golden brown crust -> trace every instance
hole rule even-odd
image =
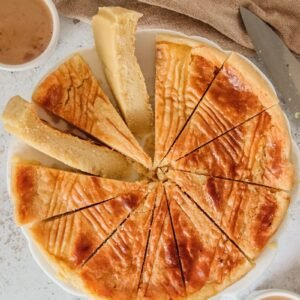
[[[145,153],[136,140],[105,94],[92,74],[88,66],[84,61],[79,54],[73,56],[49,75],[39,84],[32,97],[33,101],[58,116],[64,119],[68,122],[98,139],[107,145],[142,164],[146,167],[151,167],[151,158]]]
[[[105,146],[100,146],[67,133],[62,132],[52,127],[48,124],[42,121],[38,116],[32,104],[27,102],[18,96],[14,96],[7,104],[2,116],[2,120],[7,131],[21,139],[34,148],[60,161],[69,166],[87,173],[118,179],[124,179],[129,176],[132,169],[127,158],[121,154]]]
[[[238,250],[231,241],[226,238],[222,233],[188,197],[186,197],[175,184],[171,183],[165,184],[168,198],[170,203],[170,209],[180,256],[188,296],[197,299],[206,299],[215,294],[220,290],[233,283],[239,278],[247,273],[252,267],[243,253]]]
[[[232,54],[224,64],[221,70],[218,74],[199,105],[188,122],[168,155],[162,165],[165,165],[186,155],[221,135],[231,129],[239,125],[260,113],[278,102],[276,95],[269,86],[264,77],[249,63],[236,54]],[[244,69],[249,72],[249,76],[243,72]],[[240,62],[241,68],[238,67]]]
[[[294,182],[293,166],[291,162],[291,144],[289,132],[286,121],[279,106],[277,105],[271,108],[220,137],[203,147],[182,158],[177,161],[172,162],[172,167],[176,169],[195,173],[251,182],[276,188],[286,190],[291,190]]]
[[[156,47],[156,66],[155,101],[155,153],[154,166],[158,166],[172,145],[194,109],[225,60],[227,56],[222,51],[204,43],[185,38],[166,35],[162,35],[157,38]]]
[[[11,188],[14,207],[15,222],[19,225],[24,225],[62,214],[113,198],[119,195],[130,193],[136,194],[136,200],[139,194],[145,194],[147,189],[147,184],[141,182],[133,183],[113,180],[53,169],[27,163],[21,160],[16,162],[12,168]]]
[[[154,205],[156,197],[156,184],[146,199],[129,217],[124,223],[82,268],[80,274],[82,280],[88,293],[95,297],[103,297],[111,299],[133,299],[137,297],[138,286],[146,251],[148,238],[152,221]]]
[[[244,252],[250,259],[255,259],[260,253],[279,227],[285,215],[289,205],[290,197],[288,193],[261,186],[226,180],[216,178],[177,171],[171,171],[166,175],[179,185],[183,191],[187,193],[214,221]]]

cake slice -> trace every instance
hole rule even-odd
[[[153,218],[154,208],[156,197],[156,183],[153,183],[151,192],[145,200],[127,219],[110,238],[105,244],[102,244],[93,257],[85,263],[79,273],[84,286],[87,293],[94,298],[119,299],[135,299],[137,295],[139,281],[144,261],[148,243],[148,239]]]
[[[164,161],[161,165],[165,165],[186,155],[209,142],[233,128],[252,118],[277,103],[278,99],[274,91],[263,76],[244,58],[236,53],[232,53],[226,61],[202,100],[191,117]]]
[[[143,75],[135,55],[135,35],[137,23],[142,14],[120,7],[102,7],[98,9],[98,14],[93,17],[92,24],[96,48],[100,59],[103,63],[105,74],[127,124],[133,134],[140,137],[152,132],[153,128],[153,112],[149,101],[149,97]]]
[[[134,183],[114,180],[91,176],[54,169],[32,164],[22,160],[18,160],[13,164],[11,174],[11,194],[14,206],[14,211],[15,221],[17,225],[25,225],[47,219],[102,202],[121,195],[125,198],[130,197],[126,200],[130,206],[130,198],[135,203],[136,199],[141,198],[147,194],[147,184],[144,182],[138,182]]]
[[[163,189],[159,209],[155,219],[153,220],[153,224],[149,241],[149,248],[146,259],[139,294],[139,299],[159,299],[164,300],[185,298],[186,294],[185,285],[179,258],[174,234],[166,197],[164,189]]]
[[[183,128],[187,120],[201,99],[210,84],[220,69],[227,56],[224,52],[206,43],[178,36],[166,35],[158,35],[156,42],[156,65],[155,110],[155,154],[154,165],[157,166],[168,152],[170,148]]]
[[[5,130],[19,138],[32,147],[71,167],[90,174],[119,179],[124,179],[129,178],[133,168],[126,157],[115,151],[105,146],[96,145],[90,141],[82,139],[67,133],[62,132],[52,127],[48,124],[42,121],[38,116],[32,104],[28,103],[20,97],[16,96],[9,101],[3,113],[2,118]]]
[[[152,166],[151,159],[143,150],[134,137],[99,85],[96,79],[91,72],[88,66],[79,54],[76,54],[69,59],[46,77],[38,86],[32,96],[33,101],[52,113],[58,116],[112,148],[140,163],[149,169]]]
[[[36,223],[27,229],[32,239],[56,270],[59,276],[66,280],[72,279],[76,270],[80,268],[94,253],[101,244],[107,242],[113,233],[118,229],[140,204],[143,200],[145,196],[144,194],[137,195],[133,193],[125,196],[120,196],[89,208],[88,208],[52,219]]]
[[[184,276],[187,295],[193,299],[204,300],[214,295],[241,278],[252,268],[252,265],[244,255],[215,225],[174,183],[166,183],[165,186],[168,200],[170,204],[170,211],[176,239]]]
[[[138,293],[137,298],[139,299],[143,299],[147,289],[153,269],[155,259],[155,255],[158,247],[158,243],[160,238],[165,217],[167,213],[167,204],[163,185],[160,181],[157,186],[156,199],[155,206],[153,214],[153,219],[149,234],[147,250],[145,254],[145,260],[141,271],[138,289]]]
[[[291,162],[291,142],[286,120],[285,120],[280,107],[276,105],[209,143],[177,161],[172,162],[172,167],[179,170],[188,171],[194,173],[215,176],[229,179],[240,180],[285,190],[291,190],[294,181],[293,170],[293,166]]]
[[[275,190],[270,188],[245,183],[199,175],[178,171],[170,171],[167,175],[173,181],[180,186],[183,191],[192,198],[195,202],[226,234],[229,238],[235,242],[238,246],[250,259],[254,259],[258,256],[279,227],[285,215],[289,205],[290,200],[290,196],[287,192]]]

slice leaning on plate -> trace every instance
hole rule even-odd
[[[139,281],[148,244],[148,239],[152,223],[156,198],[156,192],[157,182],[151,185],[152,190],[146,198],[139,206],[126,220],[110,238],[107,242],[100,247],[92,258],[86,262],[79,272],[79,275],[88,294],[94,298],[103,299],[135,299],[137,295]]]
[[[230,179],[246,181],[288,191],[292,188],[294,179],[293,172],[293,166],[291,162],[291,142],[286,120],[285,120],[280,107],[276,105],[202,147],[177,161],[173,161],[171,164],[174,169],[188,171],[194,173],[215,176]]]
[[[74,274],[87,260],[91,258],[99,247],[109,241],[111,237],[129,217],[145,198],[145,194],[132,192],[109,200],[103,203],[58,217],[33,224],[27,231],[35,243],[50,261],[60,276],[65,279],[73,281]]]
[[[1,117],[5,130],[16,136],[34,148],[69,166],[87,173],[120,179],[128,177],[132,169],[126,157],[117,152],[112,150],[105,146],[101,146],[67,133],[62,132],[52,127],[48,124],[44,122],[38,117],[37,113],[32,104],[24,100],[18,96],[14,96],[8,103]]]
[[[216,138],[224,133],[248,120],[277,103],[278,99],[274,91],[266,80],[246,59],[236,53],[232,53],[226,61],[202,100],[191,117],[180,135],[161,165],[165,165],[186,155]]]
[[[224,52],[206,43],[178,36],[166,35],[158,35],[156,41],[156,71],[155,94],[155,154],[154,165],[158,166],[161,161],[167,153],[185,124],[187,120],[201,99],[210,84],[220,69],[227,56]]]
[[[199,175],[178,171],[171,171],[166,175],[179,186],[227,235],[250,259],[254,260],[261,252],[269,240],[278,229],[285,215],[289,205],[290,197],[289,193],[251,184]]]
[[[142,14],[120,7],[102,7],[98,9],[98,14],[93,17],[92,24],[97,52],[101,61],[103,62],[105,74],[112,90],[117,100],[122,113],[129,128],[135,136],[143,136],[153,131],[153,112],[149,100],[146,84],[135,54],[135,34],[137,23]]]
[[[33,101],[52,113],[56,115],[114,149],[140,163],[149,169],[152,166],[151,159],[143,150],[134,137],[99,85],[96,79],[91,72],[89,67],[79,54],[75,54],[44,79],[35,90],[32,97]]]
[[[91,176],[54,169],[33,164],[19,159],[13,164],[11,172],[11,196],[13,200],[15,221],[17,225],[26,225],[67,213],[109,200],[120,195],[131,195],[131,199],[137,198],[141,198],[147,194],[147,184],[144,182],[136,182],[134,183],[114,180]]]
[[[244,255],[196,205],[173,183],[166,183],[165,186],[168,200],[170,204],[170,210],[176,238],[186,286],[187,295],[193,299],[202,300],[209,298],[239,279],[251,269],[252,265]]]

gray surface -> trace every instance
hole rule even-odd
[[[47,299],[68,300],[77,298],[67,294],[48,279],[46,275],[41,271],[31,257],[24,238],[20,231],[14,224],[12,216],[12,207],[7,193],[6,182],[6,167],[8,140],[8,135],[4,132],[2,124],[0,124],[0,299],[11,300],[16,300],[27,299],[34,300]],[[33,70],[20,73],[13,73],[0,71],[0,110],[2,111],[8,100],[12,96],[18,94],[29,99],[33,88],[43,74],[58,61],[80,47],[89,47],[93,45],[92,34],[89,26],[81,23],[75,24],[70,20],[62,19],[61,22],[62,27],[61,38],[56,52],[45,66]],[[289,215],[285,230],[282,236],[277,256],[272,266],[257,283],[253,285],[251,290],[258,288],[279,288],[288,289],[300,293],[300,216],[300,200],[293,203],[289,211]],[[296,140],[300,143],[300,134]]]

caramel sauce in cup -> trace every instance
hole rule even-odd
[[[49,8],[43,0],[0,0],[0,63],[10,65],[19,65],[31,61],[41,55],[45,50],[49,44],[53,34],[53,20]]]

